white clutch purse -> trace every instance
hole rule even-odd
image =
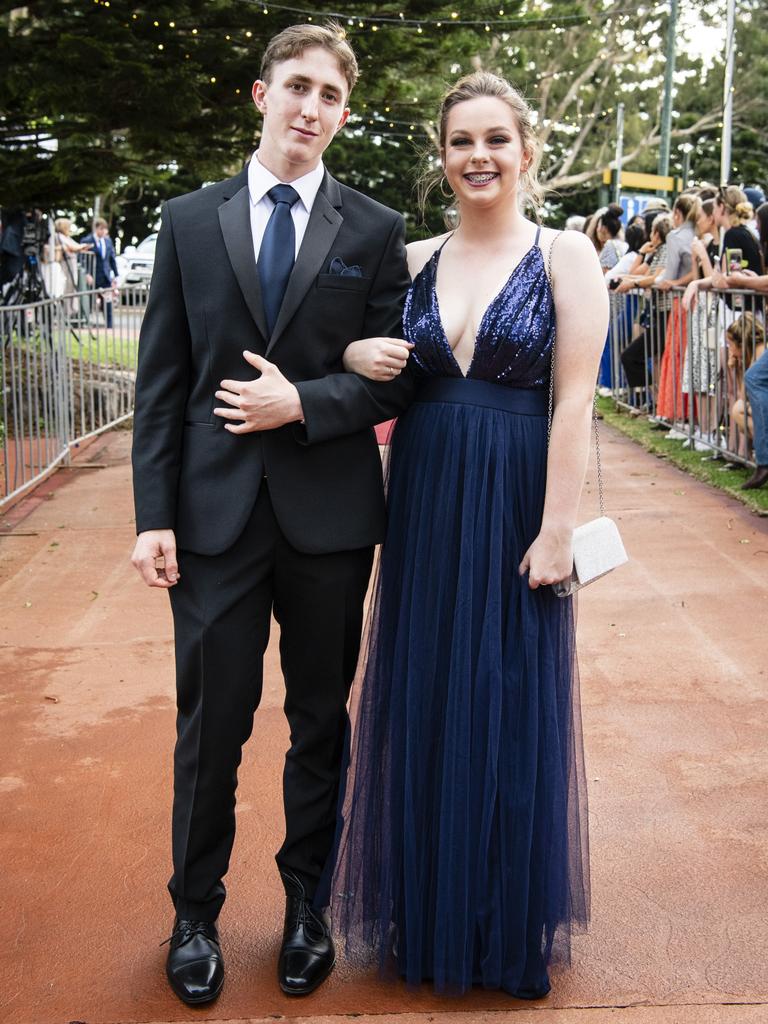
[[[554,592],[561,597],[568,596],[629,560],[616,524],[611,518],[603,515],[574,529],[573,538],[573,551],[574,567],[570,577],[553,585]]]

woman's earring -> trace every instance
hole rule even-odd
[[[440,192],[443,197],[450,200],[454,198],[454,193],[451,191],[446,192],[444,186],[448,185],[447,184],[447,179],[445,175],[443,175],[440,180],[439,189]]]

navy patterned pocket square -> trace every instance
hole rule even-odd
[[[329,267],[329,273],[333,275],[352,277],[363,277],[362,268],[357,265],[347,266],[339,256],[335,256],[332,260]]]

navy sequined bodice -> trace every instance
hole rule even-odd
[[[481,380],[518,388],[544,389],[548,387],[555,328],[554,302],[536,232],[536,240],[487,307],[479,324],[472,360],[464,376],[447,339],[441,320],[435,285],[441,247],[437,249],[414,280],[407,298],[404,313],[404,337],[415,345],[410,357],[420,375]]]

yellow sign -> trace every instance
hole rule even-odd
[[[669,192],[682,190],[683,186],[682,179],[669,176],[664,176],[621,170],[621,187],[628,189],[638,189],[652,191],[663,190]],[[613,184],[613,176],[614,172],[610,169],[606,168],[603,173],[603,184],[608,185]]]

